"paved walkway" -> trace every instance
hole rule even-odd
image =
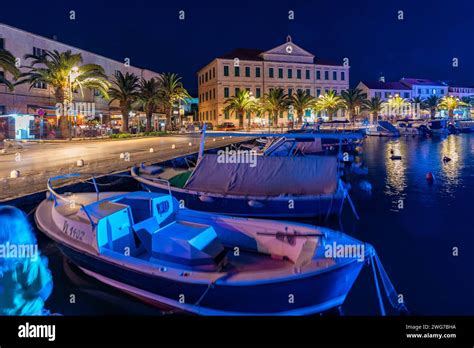
[[[46,190],[46,181],[51,176],[74,172],[81,172],[101,174],[128,170],[134,165],[143,162],[154,163],[188,154],[195,153],[199,150],[200,135],[176,135],[174,136],[150,137],[134,139],[81,141],[42,143],[21,143],[17,146],[5,148],[5,153],[0,153],[0,201],[2,201]],[[207,137],[205,149],[220,147],[243,140],[242,139],[227,137],[223,138]],[[10,178],[11,172],[17,170],[21,175],[17,178]],[[77,160],[84,160],[84,166],[78,167]],[[125,154],[125,158],[121,158],[121,154]]]

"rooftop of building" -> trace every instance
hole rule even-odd
[[[52,43],[59,44],[67,46],[72,50],[76,50],[86,52],[102,58],[116,63],[123,64],[123,62],[113,58],[107,57],[103,55],[93,52],[83,48],[77,47],[68,43],[58,40],[54,38],[51,38],[38,34],[16,27],[0,22],[0,27],[3,26],[20,32],[40,38],[48,41]],[[158,73],[148,68],[136,65],[132,65],[132,67],[137,69],[149,71],[153,73],[158,74]]]
[[[253,48],[236,48],[216,58],[221,59],[233,59],[238,58],[239,60],[258,61],[263,61],[261,54],[267,51]],[[322,59],[316,57],[313,59],[313,63],[319,65],[339,66],[343,64],[340,64],[330,60]]]
[[[430,79],[411,78],[407,78],[403,77],[400,81],[401,82],[411,87],[411,86],[416,85],[438,86],[446,86],[445,84],[439,81],[430,80]]]
[[[394,82],[373,81],[361,81],[361,84],[362,83],[370,89],[385,90],[411,90],[411,88],[410,88],[398,81]]]

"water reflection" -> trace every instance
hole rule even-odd
[[[452,135],[445,139],[441,144],[440,149],[440,159],[443,164],[441,167],[441,172],[445,180],[445,184],[446,192],[452,193],[454,188],[461,184],[461,175],[463,152],[463,148],[461,142],[461,137]]]
[[[403,200],[405,197],[404,191],[407,186],[406,167],[404,162],[406,155],[406,143],[402,144],[399,139],[387,143],[384,150],[385,150],[384,158],[386,171],[385,194],[394,198],[392,205],[392,211],[398,211],[403,208]],[[392,159],[393,156],[401,156],[403,160]]]

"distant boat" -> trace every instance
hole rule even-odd
[[[396,127],[397,127],[401,135],[413,135],[430,134],[430,132],[428,126],[428,122],[424,119],[410,119],[406,118],[404,119],[398,120],[396,123]]]
[[[454,121],[454,124],[457,130],[462,133],[469,133],[474,132],[474,120],[472,119],[462,119]]]
[[[368,126],[365,130],[366,135],[371,136],[396,137],[400,136],[400,131],[393,125],[390,122],[386,121],[377,121],[376,124]]]
[[[443,135],[449,133],[448,126],[448,120],[446,119],[433,119],[429,121],[429,128],[432,133],[432,134]]]
[[[38,206],[35,217],[38,228],[55,241],[63,253],[84,272],[100,281],[152,304],[169,306],[183,311],[204,315],[305,315],[323,312],[343,304],[365,261],[376,256],[373,247],[346,235],[329,229],[292,222],[236,218],[179,208],[179,202],[170,195],[150,192],[121,192],[57,194],[52,187],[52,181],[78,175],[71,174],[52,178],[48,181],[49,197]]]
[[[136,166],[131,169],[132,177],[143,184],[145,188],[154,192],[169,192],[188,208],[193,209],[236,216],[289,218],[326,216],[340,214],[345,200],[348,196],[348,187],[339,177],[339,166],[336,156],[255,156],[255,165],[245,162],[229,163],[218,154],[207,154],[202,156],[195,168],[175,168],[164,166]]]

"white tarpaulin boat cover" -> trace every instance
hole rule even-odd
[[[186,189],[210,193],[259,196],[300,195],[316,195],[333,194],[337,189],[337,157],[319,156],[276,157],[258,156],[254,164],[246,163],[222,163],[222,156],[219,160],[219,155],[207,154],[200,161],[185,186]]]

